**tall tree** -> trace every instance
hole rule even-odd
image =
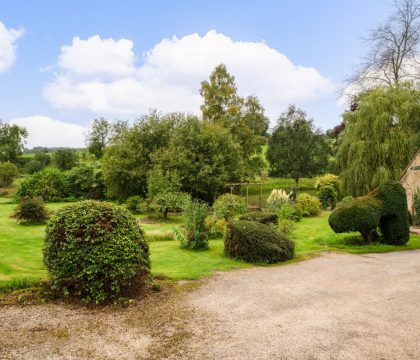
[[[5,123],[0,120],[0,162],[8,162],[17,163],[19,157],[22,153],[24,148],[25,139],[27,138],[28,134],[27,130],[17,125],[13,125]]]
[[[184,115],[177,113],[162,115],[153,110],[150,114],[143,116],[135,122],[131,128],[124,131],[114,140],[110,146],[106,148],[103,161],[103,172],[106,185],[109,196],[123,200],[130,196],[137,195],[147,196],[147,179],[148,173],[152,165],[151,158],[151,154],[156,150],[167,146],[174,128],[184,119]],[[175,152],[171,155],[176,156]]]
[[[97,158],[102,158],[105,148],[108,144],[111,136],[112,127],[112,123],[108,120],[103,118],[98,119],[94,119],[90,126],[89,131],[86,138],[86,143],[88,147],[88,151],[92,154]]]
[[[408,85],[395,88],[371,90],[359,96],[357,110],[344,114],[345,128],[342,133],[338,146],[337,161],[344,191],[349,195],[357,196],[365,194],[387,180],[396,180],[420,146],[420,92],[413,89]]]
[[[297,185],[300,178],[305,177],[309,177],[320,174],[328,167],[329,147],[325,135],[315,128],[311,119],[307,119],[306,112],[292,105],[278,118],[278,123],[271,136],[268,142],[268,147],[266,156],[270,166],[270,173],[274,176],[285,177],[294,179]]]
[[[269,122],[264,113],[264,109],[256,96],[249,96],[245,98],[238,96],[234,77],[229,73],[224,65],[220,63],[211,74],[209,81],[202,81],[200,93],[203,98],[203,104],[201,108],[204,120],[223,127],[230,131],[234,139],[241,147],[245,170],[244,174],[250,178],[261,171],[264,165],[260,155],[262,152],[262,145],[266,143],[266,139]]]
[[[418,0],[394,0],[395,7],[394,12],[386,22],[373,29],[365,40],[369,50],[356,74],[349,79],[351,83],[355,84],[357,88],[367,89],[377,85],[394,86],[401,82],[408,81],[418,81],[420,78],[420,69],[418,59],[420,43],[420,5]]]

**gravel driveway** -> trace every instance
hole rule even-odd
[[[0,359],[242,359],[383,359],[420,359],[420,250],[382,254],[356,255],[328,253],[308,261],[277,267],[259,267],[216,274],[204,285],[193,291],[159,294],[138,302],[126,309],[112,309],[96,310],[56,303],[41,305],[0,307]]]
[[[355,255],[330,253],[311,260],[287,266],[234,271],[217,275],[206,285],[189,296],[191,302],[198,308],[206,312],[208,316],[202,316],[202,324],[206,324],[207,341],[199,346],[192,344],[199,358],[218,359],[420,359],[420,251],[410,251],[381,254]]]

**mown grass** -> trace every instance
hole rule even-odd
[[[139,215],[139,220],[150,243],[152,270],[153,274],[166,276],[176,280],[187,279],[196,279],[218,270],[222,271],[235,268],[246,268],[252,265],[226,258],[223,253],[223,239],[211,240],[209,251],[195,251],[180,249],[178,242],[169,240],[173,238],[173,228],[180,226],[181,216],[170,216],[169,220],[164,222]],[[8,216],[16,205],[0,198],[0,289],[9,288],[15,289],[29,286],[38,281],[47,279],[47,274],[42,259],[42,248],[45,225],[20,225]],[[324,251],[332,251],[354,253],[365,253],[420,249],[420,236],[412,236],[407,246],[393,246],[381,244],[362,245],[356,242],[359,238],[357,234],[335,234],[328,225],[328,212],[324,212],[320,217],[306,218],[301,221],[293,233],[295,243],[296,257],[293,261],[300,261],[316,255]],[[49,209],[53,210],[68,204],[62,203],[47,204]]]

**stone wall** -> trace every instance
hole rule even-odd
[[[408,169],[403,175],[400,180],[400,184],[401,183],[405,189],[407,194],[407,198],[408,208],[410,212],[413,212],[413,195],[417,188],[420,188],[420,170],[414,170],[410,168],[417,166],[420,166],[420,151],[410,165]]]

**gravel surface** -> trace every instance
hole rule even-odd
[[[307,261],[279,267],[263,267],[219,273],[208,280],[206,284],[192,291],[178,291],[174,288],[137,301],[127,308],[113,308],[95,309],[61,303],[22,306],[10,305],[0,307],[0,359],[242,359],[312,359],[399,359],[420,359],[420,250],[382,254],[354,255],[329,253]]]
[[[190,301],[207,315],[201,317],[207,336],[204,344],[190,343],[197,358],[210,359],[420,359],[420,251],[408,251],[382,254],[354,255],[330,253],[314,259],[287,266],[242,270],[219,274],[197,291],[189,295]]]

